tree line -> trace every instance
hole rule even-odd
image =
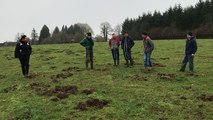
[[[122,33],[128,32],[134,39],[141,39],[141,32],[147,32],[155,39],[175,39],[182,38],[184,37],[186,32],[191,31],[197,35],[197,37],[202,38],[213,38],[213,0],[208,0],[204,1],[200,0],[199,1],[195,6],[191,6],[186,8],[183,8],[180,4],[176,5],[173,7],[171,7],[164,12],[163,13],[156,11],[153,13],[145,13],[141,16],[135,19],[131,19],[127,18],[124,22],[122,28]]]

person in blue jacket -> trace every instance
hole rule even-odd
[[[187,35],[187,37],[185,49],[185,56],[182,62],[181,68],[180,71],[183,72],[184,72],[187,64],[189,61],[189,67],[190,73],[193,73],[194,69],[193,59],[194,59],[195,54],[197,50],[197,43],[195,39],[195,37],[194,37],[192,32],[189,32]]]
[[[124,57],[126,61],[126,66],[128,67],[132,67],[133,65],[133,58],[132,60],[131,50],[135,43],[134,42],[129,36],[127,32],[126,34],[125,32],[124,37],[121,42],[121,46],[123,50]]]

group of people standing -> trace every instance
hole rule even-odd
[[[112,54],[112,57],[114,61],[114,66],[118,66],[120,62],[119,61],[119,46],[121,46],[126,63],[125,62],[126,67],[131,67],[135,64],[134,63],[131,53],[131,50],[135,43],[131,37],[126,32],[123,36],[122,40],[117,36],[116,36],[113,32],[112,37],[109,41],[109,46],[111,50]],[[29,64],[30,56],[32,52],[32,48],[30,44],[26,35],[22,35],[20,39],[16,46],[15,51],[15,58],[17,58],[20,60],[22,71],[22,73],[24,77],[28,76],[29,72]],[[189,69],[192,74],[194,66],[193,61],[195,54],[197,50],[197,43],[194,36],[192,32],[188,32],[190,33],[187,33],[187,37],[185,49],[185,56],[182,62],[181,69],[179,71],[184,72],[187,64],[189,61]],[[142,33],[143,42],[144,54],[144,65],[145,69],[151,70],[152,67],[151,56],[154,49],[154,44],[153,42],[147,33]],[[90,62],[90,66],[92,70],[94,68],[93,63],[93,50],[94,42],[92,38],[92,34],[91,33],[87,33],[85,38],[84,39],[80,41],[80,43],[86,50],[86,59],[85,61],[86,65],[86,69],[88,69],[89,65]]]

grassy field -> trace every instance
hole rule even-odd
[[[23,78],[21,74],[21,70],[19,61],[13,57],[14,47],[0,47],[0,120],[14,120],[18,119],[25,120],[89,120],[106,120],[104,119],[114,120],[200,120],[204,119],[209,120],[213,119],[213,40],[198,40],[198,51],[195,58],[195,72],[193,76],[188,73],[188,65],[185,73],[178,72],[184,54],[185,40],[165,41],[154,41],[156,47],[152,56],[155,65],[153,71],[146,71],[143,67],[143,55],[142,42],[138,41],[132,50],[132,54],[136,65],[132,68],[126,68],[124,65],[124,60],[122,52],[120,50],[121,60],[121,65],[118,67],[113,67],[112,55],[107,43],[95,43],[94,52],[94,70],[85,70],[85,66],[84,62],[85,52],[84,48],[77,44],[49,45],[41,45],[33,46],[33,52],[31,58],[30,78]]]

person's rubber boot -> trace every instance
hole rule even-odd
[[[126,67],[129,67],[129,62],[130,61],[126,60]]]
[[[116,66],[116,60],[114,60],[114,65],[112,66]]]
[[[130,64],[132,67],[134,63],[132,59],[130,60]]]
[[[88,69],[88,62],[86,62],[86,69]]]
[[[91,65],[91,69],[93,69],[93,62],[91,62],[90,65]]]

